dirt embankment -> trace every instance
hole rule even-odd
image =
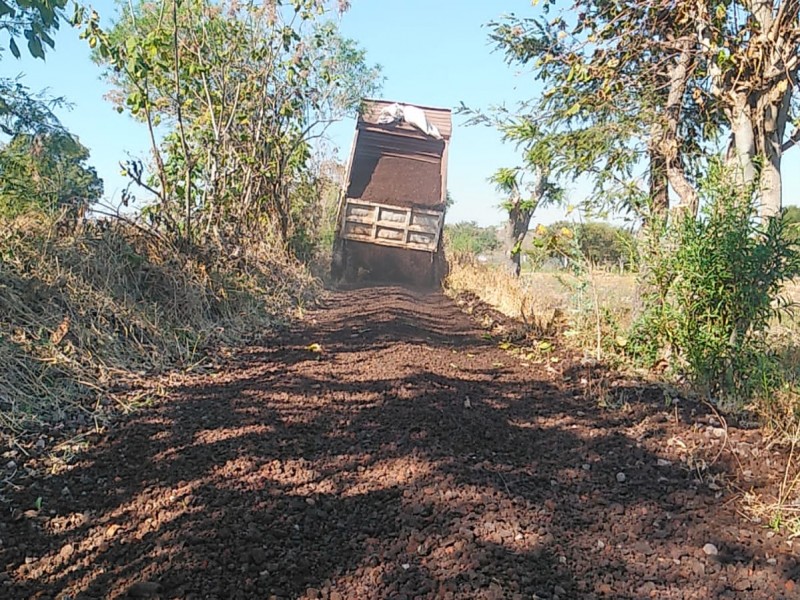
[[[20,481],[0,519],[0,598],[114,598],[126,596],[177,598],[542,598],[772,599],[797,597],[798,563],[788,542],[737,515],[729,483],[741,475],[740,486],[768,484],[770,455],[762,452],[752,431],[724,430],[697,406],[669,406],[652,390],[615,381],[566,355],[552,355],[540,364],[509,355],[446,297],[387,287],[331,293],[302,329],[243,352],[222,372],[176,383],[168,401],[131,417],[77,460],[71,470],[42,480]],[[599,396],[619,409],[599,408]]]

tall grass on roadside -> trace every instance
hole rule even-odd
[[[572,272],[524,272],[518,279],[497,266],[477,263],[470,256],[456,256],[450,260],[450,274],[446,282],[446,289],[455,294],[465,292],[473,293],[483,301],[510,317],[528,322],[535,330],[547,329],[551,336],[557,326],[575,348],[597,357],[599,346],[603,360],[619,350],[619,344],[624,342],[623,333],[629,322],[636,278],[630,274],[612,274],[595,269],[590,277]]]
[[[291,309],[314,292],[314,284],[304,270],[269,247],[250,246],[236,258],[182,252],[160,238],[119,221],[90,222],[78,228],[66,227],[55,218],[31,214],[0,223],[0,430],[19,433],[54,423],[84,422],[97,416],[101,406],[125,401],[121,391],[146,377],[176,368],[191,370],[201,361],[205,352],[219,344],[234,344],[272,328],[289,317]]]
[[[449,274],[445,282],[445,290],[452,295],[469,292],[507,316],[523,321],[535,335],[550,336],[556,333],[555,329],[563,312],[561,303],[556,298],[538,294],[532,285],[525,279],[515,277],[498,266],[480,264],[470,255],[456,255],[449,258]]]

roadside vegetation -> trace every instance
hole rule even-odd
[[[539,270],[554,253],[561,257],[556,278],[567,296],[568,332],[573,344],[596,360],[635,372],[694,397],[726,415],[756,417],[775,442],[789,448],[783,485],[772,514],[792,513],[786,498],[796,495],[800,474],[794,450],[800,438],[800,398],[795,283],[800,271],[796,209],[783,208],[781,158],[800,141],[796,111],[800,10],[794,2],[716,4],[678,2],[665,12],[654,2],[579,2],[569,7],[551,0],[543,0],[526,14],[515,14],[492,23],[490,36],[509,63],[535,80],[542,91],[517,108],[479,109],[461,106],[471,123],[496,127],[520,152],[520,163],[498,171],[492,179],[508,195],[502,266],[497,268],[459,259],[451,266],[451,289],[471,289],[525,322],[533,322],[526,313],[551,304],[545,287],[520,268],[527,239],[532,239]],[[616,269],[601,266],[597,248],[584,240],[592,217],[622,216],[632,224]],[[582,215],[582,225],[530,229],[537,208],[547,203],[561,205]],[[607,296],[601,290],[611,271],[630,273],[629,293]],[[570,207],[568,183],[581,177],[594,184],[592,195]],[[615,244],[609,239],[599,245],[611,249]]]
[[[201,371],[225,357],[226,349],[278,330],[314,302],[321,286],[309,270],[329,239],[340,167],[315,144],[330,123],[356,111],[361,98],[375,92],[380,84],[380,68],[368,64],[363,50],[337,31],[338,4],[308,0],[288,6],[165,0],[124,4],[108,26],[96,12],[63,2],[9,3],[0,15],[0,27],[10,40],[2,60],[12,61],[25,51],[38,58],[58,50],[51,39],[56,28],[72,25],[88,44],[112,89],[108,100],[142,124],[152,142],[149,161],[123,160],[119,165],[130,182],[117,207],[102,203],[103,183],[92,166],[90,153],[56,116],[67,101],[28,89],[18,80],[0,79],[0,365],[0,431],[13,450],[11,466],[27,453],[104,426],[110,416],[142,405],[160,393],[159,377]]]

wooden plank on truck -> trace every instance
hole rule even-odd
[[[438,246],[444,212],[427,208],[405,207],[346,198],[340,230],[344,239],[382,245],[435,252]]]

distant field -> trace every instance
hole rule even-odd
[[[567,307],[581,291],[585,294],[592,294],[591,285],[581,288],[581,282],[572,275],[548,272],[531,272],[522,274],[521,281],[527,291],[535,297],[537,302],[546,305]],[[596,290],[599,306],[616,307],[631,307],[634,300],[636,283],[636,277],[632,274],[613,274],[598,272],[592,276],[590,282]]]
[[[580,283],[576,278],[570,275],[548,272],[529,272],[522,275],[521,282],[525,295],[530,297],[530,305],[544,310],[576,308],[580,303],[593,302],[592,290],[587,287],[581,292]],[[615,274],[596,272],[591,279],[596,290],[598,303],[600,309],[606,309],[615,315],[622,325],[626,325],[635,301],[636,275],[632,274]],[[786,345],[800,345],[800,280],[795,280],[786,286],[784,296],[798,305],[793,314],[776,319],[771,334],[776,342]]]

